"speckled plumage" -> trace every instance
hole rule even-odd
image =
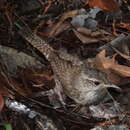
[[[90,105],[97,104],[104,99],[107,94],[107,89],[105,88],[112,87],[116,87],[110,83],[105,74],[95,69],[90,68],[86,68],[84,64],[83,65],[81,61],[81,64],[72,63],[73,61],[66,60],[59,55],[58,53],[53,50],[53,48],[42,39],[36,35],[31,33],[28,33],[22,30],[21,29],[20,33],[30,44],[44,54],[44,55],[50,63],[51,65],[55,76],[59,81],[66,95],[68,96],[76,102],[76,103],[84,105]]]

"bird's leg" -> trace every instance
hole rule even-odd
[[[65,102],[65,96],[63,92],[62,86],[60,82],[55,75],[55,88],[53,89],[54,93],[55,96],[56,94],[56,98],[55,99],[51,99],[55,102],[56,101],[56,102],[59,101],[59,104],[63,106],[65,108],[66,103]],[[54,100],[55,100],[55,101],[54,101]]]
[[[54,108],[58,108],[63,107],[65,108],[66,103],[65,103],[64,99],[65,101],[65,96],[63,92],[61,83],[60,82],[56,77],[57,76],[54,76],[55,84],[55,88],[53,89],[51,89],[47,91],[43,91],[39,93],[35,94],[35,97],[48,96],[50,103],[50,104],[54,106]],[[34,97],[34,94],[33,95]]]
[[[87,117],[91,116],[87,113],[89,113],[89,107],[85,105],[79,104],[77,104],[74,109],[70,111],[70,115],[72,113],[77,113],[81,115],[86,115]]]
[[[34,97],[32,98],[41,97],[46,97],[47,96],[49,98],[50,104],[54,106],[54,108],[58,108],[61,107],[61,103],[59,101],[57,94],[56,94],[54,89],[50,89],[50,90],[38,92],[36,93],[30,94],[29,97]]]

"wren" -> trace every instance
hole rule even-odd
[[[75,60],[70,60],[74,58],[71,57],[69,61],[69,57],[67,60],[63,58],[59,54],[59,53],[54,50],[47,42],[35,34],[32,33],[25,29],[21,29],[20,31],[19,29],[19,34],[31,44],[31,45],[42,53],[50,63],[53,71],[54,73],[54,79],[56,83],[56,87],[58,88],[62,88],[64,93],[78,104],[85,105],[89,105],[87,106],[98,104],[105,98],[108,94],[107,88],[118,88],[118,87],[111,83],[108,79],[105,73],[101,72],[96,69],[87,67],[81,62],[76,64]],[[61,99],[62,102],[62,96],[60,99]]]

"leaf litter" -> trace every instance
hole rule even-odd
[[[46,119],[51,119],[56,125],[57,129],[77,130],[78,129],[89,129],[93,128],[97,130],[96,126],[100,127],[107,126],[103,129],[127,129],[126,127],[130,128],[130,124],[128,123],[129,117],[129,102],[128,102],[130,90],[129,89],[130,80],[129,43],[129,22],[130,24],[129,17],[129,3],[123,0],[119,1],[111,0],[75,0],[77,1],[69,0],[51,0],[47,2],[44,0],[30,0],[29,3],[23,0],[10,1],[2,0],[0,3],[0,13],[2,17],[0,19],[0,57],[1,61],[0,70],[0,109],[4,117],[0,118],[1,122],[10,122],[16,129],[19,122],[24,125],[18,128],[20,129],[31,129],[34,123],[40,124],[39,129],[46,128],[42,127],[45,122],[43,118],[39,121],[31,119],[27,121],[27,117],[23,119],[23,121],[20,120],[21,116],[26,117],[23,113],[21,115],[15,114],[20,112],[12,112],[9,108],[4,106],[7,97],[17,101],[14,102],[20,103],[21,102],[42,115],[47,115]],[[54,75],[49,62],[43,63],[37,57],[43,58],[44,56],[32,47],[27,44],[19,35],[17,30],[15,27],[15,23],[19,23],[19,25],[24,25],[35,33],[46,39],[56,52],[60,52],[61,48],[67,49],[67,54],[73,54],[72,61],[76,54],[78,57],[73,64],[79,63],[81,57],[83,64],[85,61],[86,66],[90,66],[106,73],[111,82],[120,87],[122,91],[118,93],[113,90],[109,91],[113,93],[113,101],[108,99],[98,106],[90,106],[89,110],[85,109],[84,111],[72,112],[76,108],[76,103],[67,97],[66,102],[66,108],[62,108],[59,104],[57,95],[53,95],[55,84],[53,79]],[[22,46],[26,43],[26,47],[23,53]],[[31,57],[27,52],[29,47],[30,48]],[[119,104],[119,106],[114,106],[113,102]],[[109,123],[105,123],[105,119],[109,119]],[[58,109],[53,107],[58,103]],[[59,54],[64,60],[64,55]],[[22,50],[17,51],[17,47]],[[122,122],[123,126],[120,126],[120,122]],[[54,122],[57,117],[58,121]],[[27,4],[29,4],[29,8],[27,8]],[[91,113],[85,112],[87,111],[91,111]],[[92,60],[89,63],[88,59]],[[7,38],[4,37],[6,33]],[[35,57],[34,53],[38,55]],[[7,116],[10,115],[10,118]]]

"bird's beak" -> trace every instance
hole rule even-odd
[[[116,91],[121,92],[123,90],[121,88],[113,84],[109,85],[105,85],[106,88],[114,88]]]

